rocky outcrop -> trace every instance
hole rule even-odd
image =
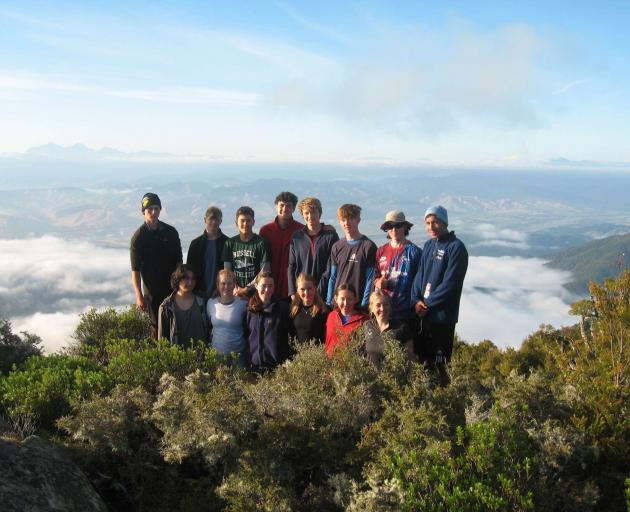
[[[53,511],[76,512],[107,512],[107,508],[82,471],[58,448],[36,436],[32,436],[20,443],[0,438],[0,509],[4,512],[49,512]]]

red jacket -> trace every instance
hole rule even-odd
[[[326,327],[326,332],[325,349],[329,357],[332,357],[335,351],[339,348],[344,348],[348,334],[359,327],[371,317],[364,313],[355,313],[346,324],[343,324],[339,311],[335,309],[328,316]]]
[[[304,226],[293,219],[285,229],[281,229],[276,218],[271,222],[263,226],[258,234],[266,240],[271,253],[271,270],[274,277],[275,287],[275,291],[274,295],[279,298],[284,298],[289,296],[287,274],[289,262],[289,252],[290,242],[294,233]]]

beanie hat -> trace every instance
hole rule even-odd
[[[424,218],[428,217],[430,215],[434,215],[440,220],[448,227],[448,216],[446,208],[440,205],[430,207],[426,210]]]
[[[161,208],[161,202],[157,194],[151,193],[146,193],[143,197],[141,203],[141,211],[143,212],[149,207],[153,206],[157,206]]]

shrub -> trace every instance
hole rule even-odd
[[[72,336],[75,342],[66,350],[71,354],[85,356],[105,365],[108,361],[108,354],[106,348],[108,342],[119,339],[140,340],[149,339],[149,322],[148,315],[134,306],[119,311],[111,307],[99,311],[95,307],[80,315],[80,320]]]
[[[213,373],[222,364],[215,351],[200,342],[185,348],[172,344],[164,339],[156,341],[146,340],[121,339],[107,342],[105,346],[106,356],[109,362],[105,371],[115,383],[131,388],[140,386],[155,395],[162,375],[166,373],[180,379],[198,370]]]
[[[42,427],[48,429],[53,428],[55,420],[61,416],[70,412],[72,403],[106,391],[110,385],[107,376],[97,364],[85,358],[59,355],[31,357],[18,368],[5,377],[0,378],[0,399],[9,416],[26,415],[38,419]]]
[[[9,373],[14,365],[18,365],[23,362],[28,358],[35,355],[41,355],[41,350],[40,346],[42,339],[38,336],[27,332],[23,332],[19,335],[12,332],[12,327],[10,321],[0,317],[0,375]]]

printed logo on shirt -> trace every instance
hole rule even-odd
[[[239,249],[241,250],[237,250],[233,251],[233,258],[247,257],[254,258],[254,251],[251,249]]]
[[[352,253],[349,259],[349,262],[358,262],[356,253]]]
[[[436,259],[438,260],[442,260],[444,256],[445,252],[445,250],[443,249],[438,249],[436,255]]]

